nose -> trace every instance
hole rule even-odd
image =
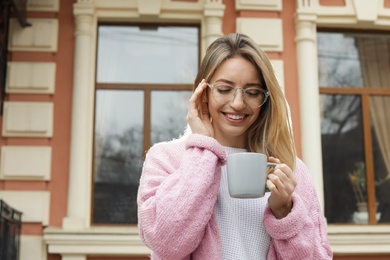
[[[230,104],[234,109],[239,110],[245,108],[246,105],[244,99],[243,89],[241,88],[237,88],[233,97],[232,102],[231,100]]]

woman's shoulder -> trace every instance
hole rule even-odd
[[[303,182],[309,185],[312,185],[312,175],[309,170],[309,169],[305,163],[304,164],[303,160],[297,157],[296,159],[295,166],[295,171],[294,169],[295,176],[299,184]]]
[[[314,186],[312,173],[310,171],[306,164],[299,158],[297,158],[296,161],[295,170],[294,172],[297,183],[296,191],[299,193],[303,193],[310,197],[316,197],[315,193],[316,193]]]
[[[181,153],[185,150],[185,141],[186,137],[184,136],[176,139],[174,139],[167,141],[163,141],[153,144],[147,152],[146,155],[146,159],[148,156],[165,155]]]
[[[295,160],[295,171],[302,171],[307,172],[308,170],[308,169],[306,165],[303,161],[303,160],[298,157],[296,157]]]
[[[217,140],[212,137],[205,136],[200,134],[191,134],[182,136],[180,138],[168,141],[156,143],[149,150],[146,155],[146,159],[151,158],[158,158],[169,157],[174,160],[180,158],[184,154],[186,150],[192,150],[192,148],[197,148],[202,151],[207,150],[213,153],[224,163],[226,160],[226,152],[223,146],[219,144]]]

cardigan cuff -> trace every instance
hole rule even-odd
[[[293,206],[291,212],[285,217],[281,219],[277,219],[273,214],[268,204],[264,214],[264,225],[267,232],[272,238],[277,239],[288,239],[295,236],[300,233],[303,227],[307,226],[310,221],[307,210],[302,199],[296,193],[292,193],[292,198]]]
[[[211,137],[199,134],[191,134],[186,141],[185,146],[186,149],[191,148],[197,147],[198,148],[210,150],[212,152],[218,157],[222,164],[226,163],[227,158],[227,154],[225,150],[221,144],[215,139]]]

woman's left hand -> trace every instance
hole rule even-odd
[[[269,190],[270,190],[271,194],[268,200],[268,203],[274,215],[278,220],[286,216],[290,213],[293,206],[292,199],[292,194],[294,191],[297,184],[295,178],[291,169],[285,164],[280,163],[280,160],[273,157],[269,157],[269,162],[274,162],[278,164],[270,174],[268,174],[266,185]]]

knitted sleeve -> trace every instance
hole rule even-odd
[[[320,260],[332,259],[332,251],[328,242],[325,219],[321,210],[316,193],[307,168],[302,161],[298,159],[295,171],[297,183],[298,183],[292,197],[293,201],[293,207],[291,212],[285,217],[281,219],[276,219],[272,213],[271,209],[267,206],[264,217],[264,224],[267,231],[272,238],[271,244],[268,255],[268,260],[279,259],[289,259],[293,260],[306,259],[322,259]]]
[[[226,162],[226,155],[224,149],[214,138],[193,134],[185,140],[185,145],[172,142],[159,144],[152,147],[149,151],[145,160],[138,193],[138,224],[141,238],[150,249],[162,259],[182,259],[195,250],[205,235],[205,228],[212,216],[220,182],[220,166]]]

